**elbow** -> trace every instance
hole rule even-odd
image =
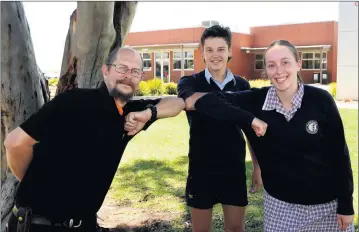
[[[177,110],[175,115],[173,116],[176,116],[180,114],[186,107],[185,101],[181,98],[177,98],[178,104],[178,110]]]
[[[17,139],[17,135],[16,137],[11,131],[6,137],[4,142],[4,146],[6,150],[7,151],[11,151],[15,150],[21,146],[19,139]],[[6,152],[7,155],[10,153]]]

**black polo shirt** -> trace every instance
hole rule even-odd
[[[60,94],[25,121],[20,127],[33,138],[39,142],[34,146],[33,159],[18,190],[16,198],[17,204],[23,206],[29,206],[33,209],[33,213],[56,219],[81,218],[94,215],[101,206],[117,169],[123,153],[127,144],[133,136],[127,136],[124,130],[125,116],[129,112],[143,110],[147,104],[157,104],[160,100],[137,100],[129,101],[123,109],[123,113],[121,117],[114,100],[109,94],[104,82],[99,89],[74,89]],[[149,122],[144,129],[148,128]]]

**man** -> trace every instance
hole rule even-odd
[[[203,33],[201,39],[202,54],[207,67],[202,71],[190,76],[185,76],[180,79],[178,86],[178,96],[185,100],[188,119],[190,126],[189,172],[187,181],[186,192],[187,205],[191,208],[193,231],[211,231],[212,207],[218,203],[222,204],[224,214],[225,232],[244,232],[245,207],[248,203],[247,196],[245,159],[246,155],[245,142],[241,129],[237,127],[235,123],[227,123],[207,117],[194,111],[189,102],[201,92],[228,91],[239,91],[251,89],[249,83],[239,76],[233,75],[227,65],[231,57],[231,34],[230,29],[216,25],[206,29]],[[252,178],[253,186],[251,192],[257,191],[261,185],[261,176],[259,167],[254,156],[251,151],[254,169]]]
[[[21,182],[16,197],[16,203],[9,221],[9,232],[26,231],[26,227],[30,226],[29,231],[67,231],[92,232],[96,231],[96,213],[101,206],[111,183],[127,144],[133,137],[140,127],[145,129],[158,118],[172,117],[178,115],[184,107],[184,101],[179,98],[167,98],[152,100],[130,100],[138,87],[143,75],[143,65],[141,56],[134,50],[130,48],[118,48],[109,54],[107,61],[102,68],[104,83],[97,89],[76,89],[59,94],[8,135],[5,141],[6,153],[9,166],[13,173]],[[136,114],[128,114],[135,111],[141,111],[142,118],[136,118]],[[125,128],[126,116],[129,121],[126,126],[132,129]],[[136,125],[132,123],[136,119]]]

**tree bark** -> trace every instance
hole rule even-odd
[[[61,73],[58,87],[56,93],[57,94],[72,88],[97,88],[103,79],[101,68],[109,52],[122,45],[125,37],[128,33],[137,7],[137,2],[78,2],[78,7],[71,17],[69,29],[65,45]]]
[[[1,71],[1,182],[2,186],[1,191],[1,231],[3,231],[13,204],[16,187],[18,183],[16,179],[11,173],[7,165],[5,150],[3,143],[7,134],[25,120],[45,103],[49,100],[50,96],[48,86],[43,74],[39,69],[36,62],[30,33],[26,17],[21,2],[1,2]]]

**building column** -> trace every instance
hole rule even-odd
[[[320,52],[320,84],[323,84],[322,71],[322,66],[323,52],[323,47],[321,47]]]
[[[184,51],[183,47],[184,47],[182,43],[181,45],[181,77],[185,76],[184,75]]]

